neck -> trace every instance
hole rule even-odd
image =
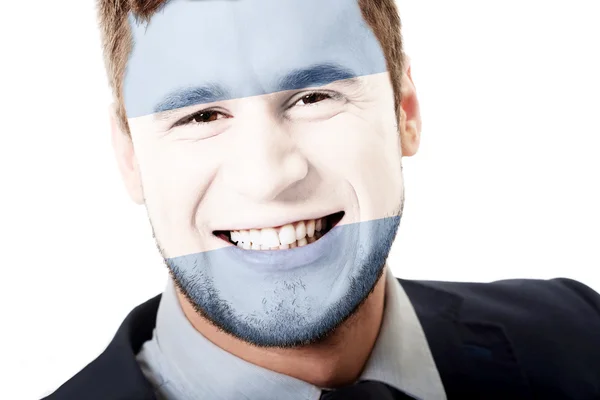
[[[293,377],[322,388],[333,388],[354,383],[359,378],[374,346],[380,329],[384,311],[386,269],[377,283],[373,291],[357,311],[345,322],[323,341],[312,345],[290,349],[272,348],[259,348],[232,336],[220,330],[209,321],[197,313],[184,295],[177,291],[179,302],[187,318],[195,329],[210,341],[222,349],[246,361],[264,368]]]

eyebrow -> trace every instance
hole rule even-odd
[[[336,64],[328,63],[324,64],[319,64],[304,68],[293,70],[278,80],[275,92],[291,90],[297,90],[312,87],[323,86],[338,81],[343,81],[344,86],[356,86],[359,82],[357,76],[353,71]],[[230,94],[223,86],[213,83],[204,86],[192,87],[177,90],[169,94],[154,107],[155,118],[159,120],[168,120],[179,109],[199,104],[205,104],[227,100],[233,98]]]
[[[307,68],[295,70],[289,73],[279,81],[279,91],[304,89],[310,87],[326,85],[336,81],[346,80],[353,84],[356,80],[356,75],[350,70],[335,64],[319,64]]]
[[[161,120],[168,119],[170,115],[174,113],[178,109],[198,104],[203,104],[226,100],[229,97],[227,91],[219,85],[214,84],[210,84],[205,86],[187,88],[178,90],[169,94],[159,103],[153,108],[157,118]]]

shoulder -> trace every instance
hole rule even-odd
[[[134,308],[127,316],[118,329],[115,335],[107,347],[100,355],[43,400],[82,399],[90,400],[119,399],[155,399],[153,388],[144,375],[136,357],[145,342],[151,339],[156,321],[156,315],[160,301],[162,295],[158,295]]]
[[[462,301],[462,312],[473,316],[494,315],[521,319],[526,316],[536,316],[536,319],[542,318],[573,322],[582,325],[592,323],[600,324],[600,295],[588,286],[578,281],[566,278],[558,278],[548,280],[526,279],[518,279],[502,280],[489,283],[456,282],[416,281],[399,280],[409,295],[421,291],[441,291],[455,296]]]
[[[430,343],[440,352],[447,354],[445,346],[435,344],[447,339],[442,335],[454,334],[465,342],[491,343],[501,336],[509,346],[511,357],[517,361],[532,387],[547,398],[553,398],[551,393],[600,393],[600,295],[583,283],[568,278],[557,278],[548,280],[519,279],[505,280],[488,283],[417,281],[400,280],[422,322]],[[443,318],[450,318],[454,323],[443,326],[456,332],[441,332],[436,329]],[[491,338],[496,331],[496,339]],[[574,397],[579,398],[596,398],[592,397]]]

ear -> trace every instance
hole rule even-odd
[[[419,103],[416,92],[416,89],[412,79],[410,58],[406,55],[405,59],[404,70],[401,86],[402,97],[401,104],[400,129],[402,152],[402,156],[413,156],[418,150],[420,142],[421,126],[422,123],[420,113]]]
[[[133,143],[130,134],[123,131],[117,117],[116,106],[112,105],[110,109],[111,133],[111,141],[121,175],[129,195],[136,204],[144,204],[144,199],[142,187],[141,177],[137,160],[135,156]]]

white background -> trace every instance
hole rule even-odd
[[[600,291],[600,182],[600,106],[599,9],[597,1],[399,1],[407,51],[413,60],[413,76],[419,93],[424,122],[421,149],[413,159],[405,159],[406,210],[390,262],[395,275],[407,278],[466,281],[488,281],[507,278],[575,278]],[[2,255],[0,286],[0,375],[2,399],[38,399],[75,374],[103,350],[129,310],[162,290],[167,273],[156,250],[143,207],[134,206],[125,193],[111,152],[107,111],[111,99],[104,72],[92,0],[30,1],[6,1],[0,14],[0,100],[3,112],[0,121],[0,244]]]

